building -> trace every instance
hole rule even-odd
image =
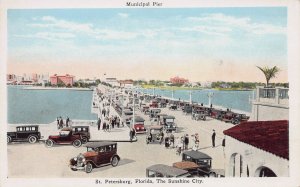
[[[73,86],[75,80],[75,76],[70,75],[68,74],[64,75],[60,75],[54,74],[54,75],[50,77],[50,79],[51,85],[55,85],[62,84],[66,86]]]
[[[116,78],[108,77],[109,78],[105,78],[104,82],[111,85],[112,86],[119,86],[119,84]]]
[[[177,76],[176,77],[170,78],[170,82],[173,84],[184,84],[189,82],[189,80],[187,79],[181,78]]]
[[[276,120],[289,119],[289,97],[288,93],[289,89],[287,88],[277,87],[273,88],[257,87],[256,92],[256,99],[253,103],[252,111],[254,118],[254,120],[258,121],[265,120]]]
[[[224,131],[226,141],[224,150],[225,154],[225,176],[228,177],[289,177],[289,135],[288,130],[289,122],[286,120],[278,120],[276,121],[255,121],[242,123]]]
[[[120,87],[125,88],[133,88],[133,84],[135,82],[132,80],[119,80],[118,82]]]

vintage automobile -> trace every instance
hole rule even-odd
[[[228,111],[226,112],[222,115],[221,120],[225,122],[230,122],[235,119],[233,118],[238,114],[230,111]]]
[[[133,124],[133,126],[137,134],[146,133],[146,129],[144,125],[145,120],[141,117],[139,116],[135,116],[135,124]]]
[[[124,109],[123,111],[122,120],[122,124],[124,125],[127,124],[125,125],[130,125],[130,121],[133,115],[133,111],[130,109]]]
[[[30,143],[35,143],[41,139],[43,137],[39,131],[39,126],[37,125],[29,125],[25,126],[17,126],[16,128],[16,132],[7,132],[7,143],[9,143],[15,141],[27,141]]]
[[[163,126],[157,125],[153,125],[149,127],[148,134],[146,138],[146,142],[147,144],[152,143],[161,143],[162,141],[161,133],[163,132]]]
[[[199,176],[199,172],[198,171],[199,165],[193,162],[189,161],[181,161],[183,162],[179,162],[173,163],[173,167],[180,169],[182,169],[188,171],[191,176]]]
[[[213,170],[211,169],[212,165],[212,158],[208,155],[199,151],[197,151],[191,150],[193,151],[187,151],[183,152],[182,157],[182,161],[188,161],[196,163],[199,167],[198,169],[197,167],[198,175],[201,177],[213,177],[223,175],[223,170]]]
[[[150,108],[158,108],[158,104],[157,100],[152,100],[150,104],[149,105]]]
[[[175,118],[174,116],[166,115],[168,116],[163,116],[161,120],[161,126],[162,124],[167,133],[172,132],[177,132],[177,125],[175,123]]]
[[[70,160],[70,165],[71,170],[75,171],[79,170],[83,170],[87,173],[88,173],[92,172],[93,168],[97,168],[105,165],[110,164],[114,167],[118,165],[120,158],[118,154],[117,153],[117,143],[115,142],[90,142],[85,145],[86,148],[87,146],[87,152],[82,154],[81,153],[77,156],[71,159]]]
[[[156,164],[146,168],[146,177],[160,177],[164,178],[177,177],[188,177],[191,175],[188,172],[188,171],[181,169],[170,166],[169,166],[162,164]]]
[[[231,123],[235,125],[241,123],[241,122],[245,122],[249,120],[250,117],[245,115],[246,114],[236,114],[232,120],[231,119]]]
[[[73,135],[81,135],[81,140],[83,144],[87,143],[90,139],[90,131],[89,126],[72,126],[72,131]]]
[[[167,100],[165,99],[160,99],[160,103],[159,101],[160,108],[165,108],[167,105]]]
[[[177,110],[178,109],[177,105],[173,104],[172,103],[169,107],[170,110]]]
[[[184,114],[187,115],[192,113],[192,106],[188,105],[185,105],[182,110],[183,110]]]
[[[152,118],[156,118],[157,116],[161,111],[161,109],[150,109],[149,113],[150,119]]]
[[[46,141],[45,142],[46,147],[51,147],[55,144],[60,145],[71,144],[75,147],[77,148],[81,146],[82,144],[82,136],[79,134],[73,134],[72,128],[66,128],[66,127],[60,130],[59,135],[50,135]]]
[[[206,114],[204,110],[195,110],[194,112],[193,110],[191,117],[193,120],[197,120],[197,121],[201,120],[205,121],[206,119],[207,114]]]
[[[146,115],[149,114],[149,108],[151,107],[147,106],[142,106],[141,111],[143,113]]]
[[[223,115],[227,112],[219,109],[212,109],[210,115],[210,117],[220,120],[221,120],[223,116]]]

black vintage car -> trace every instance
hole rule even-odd
[[[44,137],[42,137],[40,132],[39,131],[39,126],[37,125],[29,125],[27,126],[17,126],[16,128],[16,132],[7,132],[7,143],[9,143],[15,141],[27,141],[30,143],[35,143]]]
[[[187,151],[183,152],[182,157],[182,161],[188,161],[196,163],[199,167],[200,168],[197,168],[198,175],[201,177],[215,177],[219,176],[220,177],[224,177],[224,170],[220,169],[211,169],[212,167],[212,158],[208,155],[199,151],[195,151],[191,150],[193,151]]]

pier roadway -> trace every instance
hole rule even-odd
[[[68,165],[71,158],[86,151],[85,147],[76,148],[67,145],[55,146],[51,148],[46,148],[42,142],[34,144],[24,143],[15,143],[8,145],[8,178],[20,177],[37,178],[56,178],[91,177],[95,178],[104,177],[145,177],[145,169],[151,165],[160,163],[170,165],[181,160],[181,156],[176,155],[176,149],[166,149],[164,145],[154,144],[146,145],[146,135],[138,135],[138,141],[133,143],[127,142],[118,142],[118,153],[121,159],[117,168],[110,165],[95,169],[91,173],[87,174],[82,171],[71,171]],[[198,133],[200,137],[200,142],[199,151],[206,153],[212,157],[212,168],[217,169],[224,169],[224,162],[225,156],[221,144],[223,137],[222,131],[233,126],[232,125],[209,118],[205,121],[196,121],[192,120],[190,115],[185,115],[180,111],[174,111],[164,108],[161,113],[173,115],[176,117],[176,122],[179,127],[179,132],[175,133],[175,137],[179,137],[185,134],[189,134],[190,138],[190,148],[194,145],[190,134]],[[212,149],[211,137],[212,129],[215,129],[217,134],[216,143],[216,147]],[[149,117],[139,112],[136,113],[146,119],[146,126],[150,125]],[[106,133],[107,137],[117,137],[117,132]],[[97,128],[92,126],[91,128]]]

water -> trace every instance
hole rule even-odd
[[[253,91],[222,91],[206,89],[202,89],[204,90],[193,90],[192,93],[192,102],[203,103],[204,105],[208,105],[208,93],[213,93],[213,98],[212,96],[211,103],[214,105],[220,106],[226,108],[234,109],[247,112],[251,112],[252,108],[251,101],[250,103],[249,98],[253,100]],[[175,99],[179,99],[189,101],[190,99],[190,91],[188,90],[175,90],[173,94]],[[160,95],[166,97],[172,98],[172,90],[168,90],[154,89],[155,95]],[[153,89],[139,89],[138,91],[145,92],[143,93],[153,94]]]
[[[92,91],[64,90],[27,90],[20,86],[7,86],[8,94],[8,123],[13,124],[21,123],[24,124],[46,124],[54,121],[57,117],[62,116],[65,120],[67,116],[71,119],[93,120],[97,120],[97,115],[91,113],[92,95]]]

